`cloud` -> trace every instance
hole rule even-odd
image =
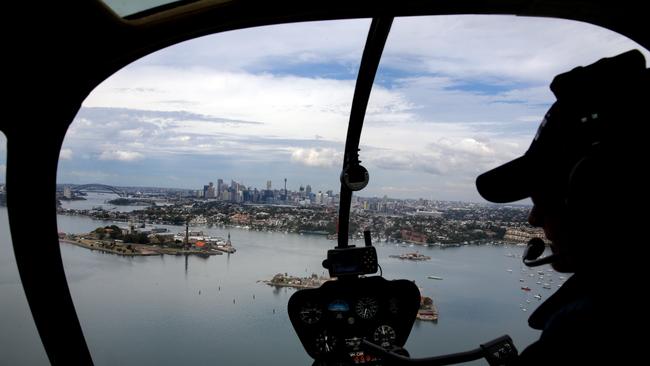
[[[78,182],[82,183],[95,182],[105,182],[112,178],[116,178],[115,174],[108,173],[104,171],[90,170],[70,170],[63,172],[59,171],[58,174],[59,176],[63,175],[65,178],[58,177],[57,181],[69,183]]]
[[[68,160],[72,159],[72,157],[73,153],[71,149],[67,148],[62,148],[64,149],[61,149],[59,157],[60,160]]]
[[[150,55],[141,60],[141,64],[160,66],[171,66],[185,68],[198,66],[215,70],[265,72],[277,69],[279,64],[288,69],[297,69],[296,65],[325,63],[339,65],[343,70],[352,69],[347,72],[354,78],[361,55],[370,23],[369,19],[307,22],[260,27],[228,32],[202,37],[167,48]]]
[[[270,135],[297,138],[306,138],[315,135],[304,128],[307,124],[326,139],[341,139],[345,135],[354,87],[354,80],[338,80],[322,78],[218,71],[202,68],[181,69],[170,67],[135,65],[109,78],[84,101],[85,108],[110,106],[130,110],[144,110],[155,111],[160,116],[143,115],[138,118],[164,129],[171,122],[183,120],[189,122],[184,128],[194,126],[193,133],[209,134],[219,130],[237,128],[241,134]],[[131,84],[148,85],[156,85],[157,93],[114,93],[113,88]],[[191,114],[179,115],[178,105],[164,103],[171,97],[195,101]],[[111,120],[106,123],[119,121]]]
[[[502,16],[453,15],[455,16],[416,17],[397,18],[392,26],[382,61],[383,66],[414,73],[422,73],[486,80],[503,80],[548,83],[553,76],[560,72],[567,71],[578,65],[593,62],[602,57],[614,55],[632,48],[642,49],[639,45],[609,30],[585,23],[561,19]]]
[[[166,159],[174,155],[188,157],[200,155],[218,156],[230,160],[235,158],[241,161],[287,161],[294,148],[340,148],[341,143],[321,136],[315,137],[306,132],[307,138],[290,138],[263,134],[264,124],[260,123],[247,124],[214,117],[207,121],[201,120],[193,120],[193,115],[168,112],[110,108],[84,108],[79,113],[85,116],[81,127],[76,125],[76,119],[71,126],[64,142],[64,148],[79,151],[80,156],[93,157],[114,158],[121,157],[107,152],[117,151],[136,152],[151,158]],[[106,121],[112,121],[109,127]]]
[[[295,148],[291,154],[291,160],[310,167],[325,167],[329,168],[337,165],[341,165],[343,160],[343,152],[328,148],[318,149],[311,148],[307,149],[301,148]]]
[[[109,150],[101,153],[99,157],[100,160],[113,160],[125,162],[129,162],[143,159],[144,155],[138,152],[133,151],[115,150]]]
[[[462,154],[466,154],[475,157],[493,156],[495,152],[494,148],[486,141],[479,141],[474,138],[468,137],[455,140],[447,138],[442,138],[430,145],[433,150],[444,150],[450,152],[454,152]]]
[[[219,164],[218,174],[225,179],[241,176],[262,182],[275,173],[300,181],[300,167],[312,168],[306,181],[323,180],[341,163],[356,75],[370,20],[359,20],[300,23],[247,29],[204,37],[162,50],[126,67],[107,80],[88,97],[66,136],[64,147],[79,156],[89,156],[96,165],[117,169],[117,165],[147,158],[147,163],[160,162],[160,171],[171,160],[175,165],[174,175],[214,178],[215,170],[204,169]],[[413,196],[444,192],[448,198],[475,197],[472,185],[476,174],[523,154],[546,110],[554,98],[547,85],[555,74],[634,47],[638,45],[601,28],[573,21],[505,16],[437,16],[398,18],[394,22],[372,92],[361,138],[361,158],[370,170],[373,193],[398,192],[385,187],[395,187],[396,171]],[[77,159],[66,162],[66,169],[82,170],[75,165]]]
[[[180,135],[182,136],[169,137],[169,139],[168,140],[172,142],[179,142],[183,143],[187,142],[191,140],[191,136],[185,135]]]
[[[139,129],[131,129],[119,131],[120,138],[137,138],[142,137],[144,133],[143,129],[137,128]]]

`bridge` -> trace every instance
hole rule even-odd
[[[111,186],[103,184],[86,184],[82,185],[71,186],[70,188],[72,192],[90,191],[95,192],[114,193],[121,197],[125,197],[127,196],[126,192]]]

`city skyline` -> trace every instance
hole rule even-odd
[[[116,185],[111,187],[121,190],[128,194],[137,196],[137,192],[141,193],[145,197],[152,194],[155,195],[165,192],[169,196],[181,192],[186,198],[214,200],[221,201],[231,201],[230,196],[227,200],[221,196],[205,197],[205,189],[213,182],[209,182],[201,187],[188,189],[188,188],[153,186],[136,186]],[[415,202],[419,201],[431,203],[455,203],[471,205],[514,207],[532,207],[532,202],[528,199],[522,200],[514,203],[498,204],[486,201],[480,202],[472,201],[454,200],[434,199],[422,197],[411,197],[403,198],[393,197],[386,195],[382,196],[362,195],[363,191],[353,193],[353,202],[375,201],[379,200],[383,201],[400,202]],[[284,202],[282,195],[284,192],[284,187],[271,187],[270,191],[272,191],[278,195],[275,200],[267,202],[259,201],[255,203],[270,204],[282,204],[286,203],[300,205],[299,201],[295,199],[297,195],[311,193],[312,200],[319,193],[325,197],[329,197],[335,199],[327,203],[337,206],[340,195],[340,189],[315,190],[308,184],[306,185],[301,185],[295,189],[287,187],[287,193],[289,197],[289,201]],[[65,192],[70,188],[82,185],[104,185],[99,183],[89,183],[89,182],[77,184],[62,182],[57,183],[57,191],[65,196]],[[262,192],[270,189],[263,187],[258,187],[230,181],[237,183],[239,191],[253,191]],[[234,203],[245,203],[250,201],[242,202],[232,201]],[[4,183],[0,182],[0,188],[3,188]],[[232,187],[232,185],[223,183],[225,186]],[[312,201],[311,203],[326,203]],[[105,193],[110,193],[112,192],[99,191]]]
[[[303,23],[255,28],[202,37],[156,52],[122,69],[95,89],[84,103],[69,130],[60,153],[58,182],[143,186],[160,186],[195,189],[221,175],[255,187],[264,187],[266,181],[287,179],[290,187],[309,184],[317,191],[338,190],[348,118],[356,75],[369,25],[369,19]],[[358,194],[365,196],[483,202],[473,185],[476,175],[524,153],[553,97],[547,86],[556,74],[638,46],[617,34],[592,25],[564,20],[500,16],[442,16],[401,18],[395,20],[374,85],[361,138],[360,159],[370,172],[370,185]],[[5,137],[0,136],[0,173],[5,174]]]

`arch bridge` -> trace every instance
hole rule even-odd
[[[112,186],[107,185],[103,184],[85,184],[83,185],[79,185],[70,187],[71,191],[73,192],[90,191],[95,192],[114,193],[121,197],[125,197],[128,195],[123,191]]]

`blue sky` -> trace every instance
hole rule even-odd
[[[339,190],[338,178],[356,75],[369,23],[368,19],[279,25],[217,34],[176,45],[143,58],[113,75],[91,93],[69,130],[60,157],[58,182],[63,183],[99,183],[200,189],[206,182],[232,179],[254,187],[264,187],[268,179],[278,187],[286,176],[289,190],[309,183],[316,190]],[[543,115],[554,99],[548,86],[554,75],[639,46],[615,33],[591,25],[571,21],[502,16],[439,16],[395,19],[371,97],[361,142],[361,159],[370,171],[371,183],[360,195],[453,200],[482,201],[472,184],[479,173],[524,153]]]

